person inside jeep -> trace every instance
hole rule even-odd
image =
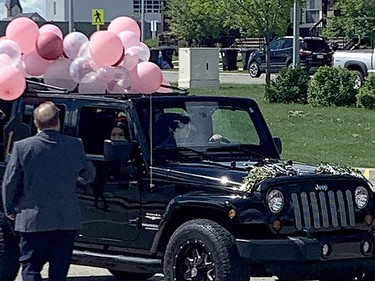
[[[115,120],[115,124],[111,131],[110,138],[112,140],[124,140],[128,139],[127,136],[128,135],[127,118],[125,115],[119,115]]]

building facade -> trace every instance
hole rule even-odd
[[[144,21],[145,37],[146,39],[151,37],[151,23],[156,24],[156,32],[159,33],[162,31],[161,25],[160,0],[105,0],[107,1],[99,0],[81,0],[77,1],[69,0],[46,0],[46,20],[56,22],[68,22],[71,16],[73,22],[80,23],[92,23],[92,10],[99,9],[103,10],[105,23],[110,23],[115,18],[121,16],[127,16],[136,19],[141,25],[142,15],[142,3],[144,7]]]

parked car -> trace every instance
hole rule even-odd
[[[331,65],[333,52],[326,41],[322,38],[318,37],[305,37],[300,39],[300,48],[299,52],[300,56],[300,66],[312,73],[322,66]],[[271,72],[277,72],[284,68],[288,67],[292,64],[293,52],[293,36],[285,36],[287,37],[278,38],[272,41],[269,46],[271,58]],[[262,73],[266,71],[265,48],[260,48],[251,54],[248,61],[248,67],[250,76],[254,78],[259,77]]]
[[[375,71],[375,64],[374,49],[361,49],[359,50],[355,50],[335,51],[333,58],[333,66],[346,68],[356,72],[356,88],[360,88],[362,85],[365,77],[369,74]]]

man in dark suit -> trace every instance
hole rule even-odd
[[[34,122],[39,132],[34,136],[15,142],[12,151],[3,179],[2,197],[6,216],[11,220],[15,220],[15,230],[19,232],[21,237],[20,246],[20,262],[22,266],[22,276],[24,281],[41,281],[40,273],[45,263],[49,261],[49,281],[65,281],[71,261],[73,246],[77,230],[80,226],[80,208],[76,190],[77,179],[86,184],[95,178],[95,169],[93,165],[87,158],[81,141],[75,138],[58,133],[60,129],[59,110],[53,102],[46,102],[34,109]]]

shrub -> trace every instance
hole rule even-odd
[[[371,75],[366,77],[364,81],[364,85],[359,89],[359,92],[356,97],[357,99],[357,106],[362,107],[369,109],[374,109],[375,107],[375,75]]]
[[[273,103],[300,103],[304,104],[307,103],[307,92],[309,80],[309,76],[307,72],[300,68],[286,68],[281,70],[278,76],[271,83],[270,88],[266,92],[265,99]]]
[[[356,102],[356,95],[358,91],[355,87],[355,73],[344,68],[324,66],[326,67],[320,67],[313,77],[308,89],[308,103],[313,106],[353,106]]]

